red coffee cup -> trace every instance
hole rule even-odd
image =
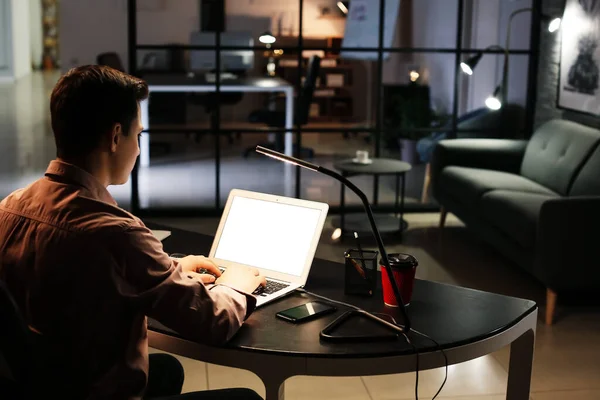
[[[411,299],[414,286],[415,272],[419,262],[412,255],[401,253],[389,254],[388,258],[393,275],[404,305],[408,305]],[[394,294],[387,270],[383,265],[383,261],[380,259],[383,296],[385,305],[395,307],[399,307]]]

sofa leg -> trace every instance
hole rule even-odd
[[[440,229],[444,227],[446,219],[447,214],[447,210],[443,207],[441,207],[440,212],[440,216],[439,227]]]
[[[557,296],[556,292],[550,289],[547,289],[546,300],[546,307],[545,322],[548,326],[553,324],[553,320],[555,312]]]
[[[429,200],[429,191],[431,175],[431,164],[427,162],[425,169],[425,173],[422,191],[422,195],[421,202],[426,204]]]

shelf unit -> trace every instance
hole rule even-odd
[[[306,65],[311,54],[316,53],[322,58],[320,71],[317,82],[309,115],[309,122],[352,122],[354,118],[354,86],[356,70],[356,62],[341,59],[334,49],[331,53],[305,51],[303,55],[303,75],[306,70]],[[289,82],[296,82],[298,78],[298,60],[297,53],[290,52],[277,58],[276,74]],[[340,38],[304,38],[305,46],[323,47],[329,46],[333,43],[342,43]],[[273,49],[277,49],[277,45],[286,46],[292,46],[297,44],[297,37],[278,37]]]

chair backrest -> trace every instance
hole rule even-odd
[[[33,389],[32,384],[35,369],[31,334],[25,322],[15,301],[4,282],[0,281],[0,352],[5,361],[15,383],[18,387],[22,389],[24,395]]]
[[[298,97],[295,116],[295,122],[298,124],[303,125],[307,123],[309,115],[310,107],[313,97],[317,79],[319,75],[321,58],[313,54],[309,59],[307,67],[307,71],[305,79]]]
[[[578,175],[600,142],[600,131],[571,121],[555,119],[547,122],[537,129],[528,144],[521,167],[521,175],[530,179],[564,196],[568,194],[570,188],[576,180]],[[583,191],[580,186],[576,184],[577,192]]]
[[[514,139],[518,138],[521,131],[523,130],[525,121],[525,110],[522,105],[509,103],[504,105],[501,110],[491,110],[487,107],[474,110],[460,117],[457,123],[457,128],[462,129],[476,130],[470,132],[457,132],[457,138],[493,138]]]
[[[209,113],[214,110],[217,105],[233,105],[238,103],[243,99],[245,92],[220,92],[218,98],[218,103],[217,100],[217,96],[216,92],[209,92],[207,93],[192,93],[189,95],[190,103],[198,105],[203,105],[207,113]],[[247,74],[245,70],[232,70],[230,71],[222,71],[233,73],[239,78],[245,78]],[[215,71],[211,71],[211,73],[215,73]]]
[[[98,55],[96,60],[98,65],[105,65],[122,72],[125,72],[122,62],[118,54],[114,52],[108,52],[106,53],[102,53]]]

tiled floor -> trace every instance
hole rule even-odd
[[[532,299],[544,304],[544,289],[534,280],[510,264],[477,239],[454,218],[449,218],[448,227],[442,231],[436,228],[438,214],[411,214],[406,216],[410,226],[402,243],[392,239],[385,240],[388,251],[403,251],[415,255],[420,262],[417,277]],[[555,326],[549,327],[539,324],[538,329],[531,398],[535,400],[600,400],[600,310],[596,307],[563,307],[559,307],[559,317]],[[0,162],[0,198],[40,176],[55,152],[47,114],[49,92],[58,75],[35,74],[12,85],[0,85],[0,134],[3,146]],[[414,399],[414,374],[349,378],[311,377],[294,377],[286,383],[286,398],[296,399]],[[498,400],[504,398],[507,375],[508,348],[497,353],[450,368],[448,380],[440,398],[458,400]],[[144,190],[157,204],[176,200],[167,194],[193,187],[184,196],[195,201],[212,198],[212,189],[207,191],[198,190],[202,184],[213,185],[209,159],[202,157],[199,151],[205,145],[201,142],[178,166],[166,158],[152,171]],[[181,358],[186,371],[185,391],[237,386],[251,387],[264,396],[264,389],[257,377],[246,371],[218,366]],[[235,180],[248,181],[247,171],[261,171],[262,182],[271,182],[269,188],[277,192],[279,183],[263,178],[276,167],[261,163],[257,157],[243,163],[234,147],[232,151],[234,161],[224,168],[223,188],[236,185]],[[345,141],[330,140],[331,136],[312,135],[307,137],[306,143],[324,150],[324,162],[330,162],[338,156],[352,155],[353,151],[364,146],[360,139]],[[335,205],[340,187],[315,175],[303,174],[303,179],[313,179],[306,183],[306,197],[316,196]],[[317,252],[317,257],[339,261],[349,244],[336,242],[330,239],[333,230],[329,220]],[[218,221],[214,219],[187,219],[183,220],[160,220],[164,223],[213,235]],[[420,395],[424,398],[432,397],[442,379],[443,370],[422,372],[420,379]],[[121,188],[110,188],[124,207],[128,204],[129,189],[127,185]],[[409,178],[410,196],[419,197],[421,177],[416,174]],[[369,180],[358,181],[369,195]],[[177,146],[192,149],[195,145],[183,141]],[[382,197],[389,196],[392,189],[390,185]]]
[[[439,213],[406,215],[409,227],[401,244],[397,239],[388,238],[385,243],[390,252],[397,251],[407,252],[416,256],[420,263],[416,273],[418,278],[460,285],[535,300],[542,307],[539,314],[543,314],[545,290],[541,285],[505,260],[473,235],[455,218],[450,215],[445,229],[441,232],[437,227]],[[600,307],[561,306],[559,310],[559,318],[554,326],[546,327],[540,319],[538,326],[531,398],[535,400],[573,399],[600,400]],[[327,377],[295,377],[286,382],[286,398],[299,399],[414,399],[414,374],[391,375],[349,378]],[[509,349],[505,348],[491,355],[450,367],[448,380],[438,399],[496,400],[503,399],[506,389]],[[264,396],[264,389],[259,379],[248,371],[199,363],[186,364],[186,390],[205,388],[207,379],[209,388],[219,388],[234,384],[252,388]],[[317,257],[337,261],[341,259],[343,252],[350,244],[333,241],[330,237],[333,231],[329,218],[317,252]],[[209,234],[214,234],[219,220],[213,219],[155,220],[164,224]],[[443,368],[420,373],[419,398],[432,398],[444,376]]]

